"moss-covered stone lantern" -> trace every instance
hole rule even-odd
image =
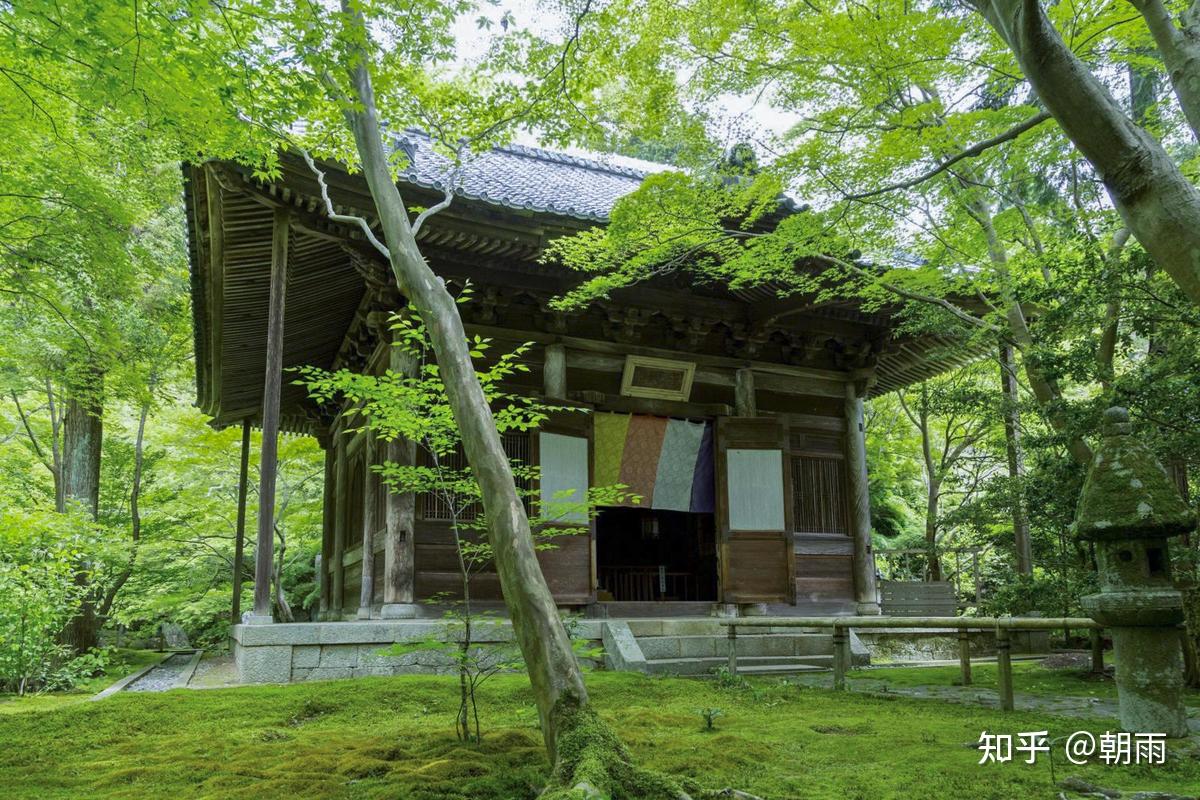
[[[1187,735],[1186,714],[1182,699],[1184,664],[1178,627],[1183,620],[1182,597],[1172,584],[1167,538],[1189,531],[1196,522],[1151,450],[1131,435],[1128,411],[1115,407],[1105,411],[1103,437],[1088,471],[1073,527],[1078,537],[1095,543],[1099,577],[1099,592],[1082,598],[1083,606],[1092,618],[1111,629],[1117,668],[1116,676],[1121,724],[1128,731],[1163,733],[1173,738]]]

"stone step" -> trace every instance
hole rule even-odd
[[[827,669],[832,667],[832,655],[790,657],[772,656],[738,657],[738,672],[756,670],[763,672],[809,671],[816,669]],[[647,671],[656,674],[697,675],[710,674],[728,664],[727,658],[675,658],[646,660]]]
[[[792,674],[814,672],[827,672],[831,670],[832,666],[823,666],[794,663],[784,664],[754,665],[743,667],[739,659],[738,671],[739,675],[784,674]]]
[[[832,636],[819,634],[757,634],[737,637],[737,652],[739,657],[770,656],[808,656],[827,655],[832,652]],[[728,657],[729,640],[726,636],[694,635],[636,637],[647,660],[670,658],[707,657]]]
[[[694,619],[631,619],[625,620],[636,637],[658,636],[712,635],[724,637],[728,636],[728,627],[719,624],[715,618],[698,618]],[[761,635],[770,634],[797,635],[811,633],[830,635],[829,629],[801,628],[786,626],[773,626],[771,627],[742,627],[738,629],[738,639],[745,635]]]

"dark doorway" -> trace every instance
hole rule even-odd
[[[712,514],[621,508],[605,508],[598,514],[596,526],[598,598],[603,601],[715,601],[717,597],[717,560],[714,518]]]

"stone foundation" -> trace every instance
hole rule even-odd
[[[232,628],[232,648],[240,683],[282,683],[299,681],[408,674],[451,674],[456,671],[448,654],[428,649],[393,656],[382,654],[396,643],[411,643],[444,638],[447,632],[446,623],[429,620],[372,620],[359,622],[328,622],[261,625],[237,625]],[[476,631],[475,640],[483,644],[512,641],[511,626],[506,621],[485,623]],[[600,637],[599,623],[581,620],[578,633],[597,644]]]

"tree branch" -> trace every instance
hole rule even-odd
[[[960,161],[977,156],[989,149],[1014,139],[1051,118],[1049,112],[1042,112],[1004,132],[965,149],[941,162],[933,168],[912,179],[892,184],[878,189],[846,196],[846,200],[856,201],[895,191],[911,188],[936,176]]]
[[[365,219],[358,216],[340,214],[336,212],[329,194],[324,172],[318,168],[307,149],[300,148],[300,152],[310,169],[317,178],[327,215],[333,221],[359,226],[372,246],[386,258],[390,258],[390,252],[386,246],[378,240]]]

